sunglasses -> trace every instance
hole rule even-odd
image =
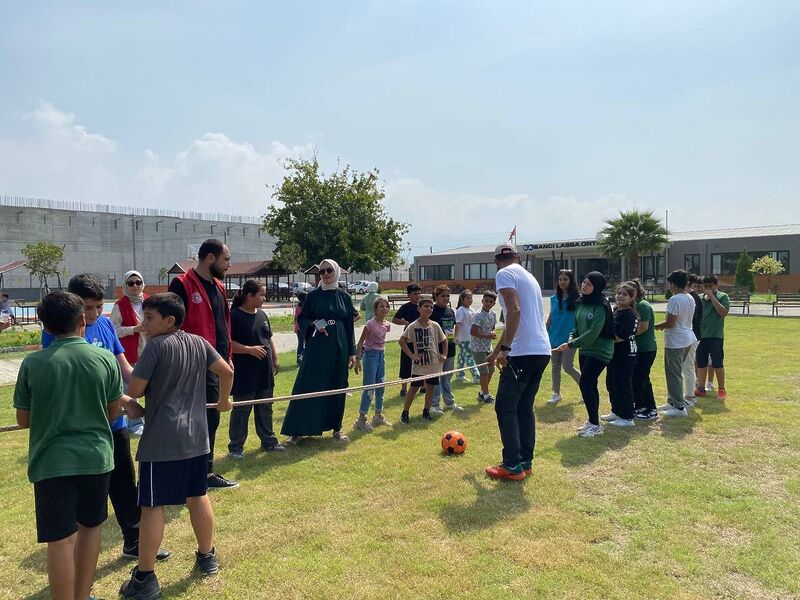
[[[335,269],[331,268],[322,268],[318,271],[322,274],[331,274],[335,272]]]
[[[132,280],[125,283],[129,287],[139,286],[143,285],[143,281],[139,280]]]

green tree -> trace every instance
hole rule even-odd
[[[162,280],[166,278],[168,274],[169,268],[165,266],[163,266],[159,268],[158,275],[158,280],[160,286]]]
[[[48,289],[47,276],[59,275],[61,268],[61,263],[64,257],[64,247],[56,245],[46,241],[38,241],[40,242],[26,244],[20,252],[27,260],[26,267],[30,273],[38,278],[40,283],[40,300],[44,289]]]
[[[735,273],[734,285],[737,287],[747,289],[751,292],[755,292],[755,278],[750,268],[753,263],[752,259],[744,248],[737,261]]]
[[[280,186],[276,186],[273,196],[279,205],[270,206],[263,218],[263,230],[276,238],[276,254],[284,259],[289,252],[283,248],[290,244],[296,244],[305,254],[307,259],[316,263],[327,257],[332,258],[348,270],[365,273],[379,270],[396,262],[403,247],[403,236],[409,229],[408,224],[397,221],[388,216],[382,202],[385,194],[379,183],[379,172],[375,169],[361,174],[347,166],[329,175],[322,172],[315,156],[312,160],[288,160],[285,166],[287,172]]]
[[[768,285],[768,300],[771,300],[771,292],[772,290],[771,277],[784,271],[784,267],[782,263],[769,255],[765,255],[753,261],[753,262],[750,268],[751,272],[757,275],[762,275],[767,277]]]
[[[627,212],[621,211],[619,217],[606,220],[605,226],[598,235],[598,247],[603,255],[609,258],[616,258],[627,261],[627,278],[640,277],[640,256],[659,252],[669,241],[669,233],[660,220],[652,211],[640,211],[635,209]]]
[[[307,257],[306,253],[299,244],[293,242],[289,242],[280,245],[273,254],[273,260],[276,265],[292,273],[297,273],[306,265]]]

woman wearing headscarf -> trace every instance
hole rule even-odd
[[[344,388],[348,387],[348,369],[356,365],[356,354],[354,332],[354,309],[350,295],[338,287],[340,267],[333,259],[325,259],[320,263],[319,270],[321,279],[318,287],[308,293],[298,319],[299,331],[306,345],[292,392],[296,394]],[[350,440],[341,430],[345,404],[345,393],[310,399],[290,401],[281,431],[283,435],[289,436],[285,443],[295,444],[304,436],[319,436],[325,431],[332,430],[334,439],[345,442]]]
[[[142,275],[138,271],[132,270],[124,274],[122,290],[123,296],[113,305],[110,317],[123,348],[125,356],[131,366],[135,365],[147,342],[145,337],[141,334],[143,317],[142,306],[143,301],[148,297],[144,292],[144,283]],[[143,429],[143,419],[128,419],[128,430],[135,435],[142,435]]]
[[[604,432],[599,423],[599,401],[598,378],[613,356],[614,344],[614,322],[611,307],[608,301],[602,294],[607,284],[605,278],[600,272],[592,271],[585,276],[581,285],[581,295],[576,303],[575,326],[567,342],[557,347],[554,351],[563,352],[571,348],[579,349],[580,380],[579,385],[588,416],[588,420],[578,431],[578,435],[584,437],[593,437]]]

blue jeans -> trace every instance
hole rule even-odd
[[[434,393],[432,403],[432,407],[439,407],[442,396],[444,396],[445,405],[452,406],[455,402],[451,386],[452,373],[448,375],[443,375],[439,377],[439,383],[434,389]],[[445,371],[453,370],[454,367],[455,357],[449,355],[443,365],[442,370]]]
[[[385,381],[385,356],[384,351],[365,349],[363,357],[363,385],[368,385],[376,383],[381,383]],[[373,393],[375,397],[375,412],[382,412],[383,405],[384,387],[373,390],[366,390],[362,392],[360,408],[360,412],[366,414],[370,406]]]

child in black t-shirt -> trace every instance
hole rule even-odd
[[[615,336],[614,353],[607,367],[606,386],[608,391],[612,409],[611,413],[600,417],[610,425],[621,427],[633,427],[634,408],[633,373],[636,365],[637,353],[636,336],[638,324],[638,315],[635,308],[637,293],[635,287],[627,282],[616,287],[616,306],[613,312]]]
[[[232,301],[231,320],[231,333],[234,369],[234,379],[232,394],[235,402],[272,397],[274,390],[274,377],[280,367],[268,317],[260,308],[265,300],[265,287],[255,280],[251,279],[245,282]],[[243,448],[247,438],[250,412],[254,409],[256,431],[264,451],[281,451],[285,449],[279,442],[273,429],[273,406],[269,403],[234,408],[230,416],[228,452],[233,459],[243,459]]]

